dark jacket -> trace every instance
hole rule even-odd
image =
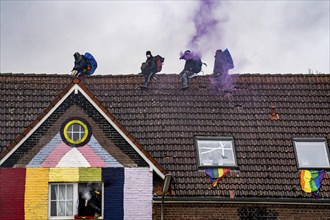
[[[88,63],[87,62],[83,56],[81,60],[80,58],[80,61],[75,61],[74,65],[73,70],[77,70],[79,72],[86,72],[87,70]]]
[[[186,60],[184,68],[184,72],[186,70],[193,71],[193,69],[195,66],[195,61],[193,59],[190,59]]]
[[[143,64],[142,62],[141,70],[143,74],[157,73],[156,64],[153,56],[150,56]]]

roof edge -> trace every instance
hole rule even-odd
[[[101,114],[120,134],[135,150],[149,165],[163,180],[167,172],[165,170],[137,141],[128,131],[101,103],[85,85],[76,77],[59,95],[54,98],[51,102],[39,116],[17,137],[4,151],[0,153],[0,165],[4,163],[33,133],[60,105],[72,92],[77,93],[79,90],[85,97]]]
[[[109,112],[93,94],[80,80],[80,82],[74,81],[79,87],[80,92],[85,96],[88,100],[101,114],[121,135],[136,151],[153,169],[162,179],[164,179],[167,172],[142,146],[115,117],[112,113]]]
[[[70,91],[73,87],[75,84],[74,79],[66,88],[59,93],[44,110],[44,111],[40,113],[36,119],[20,134],[15,139],[4,151],[0,153],[0,165],[8,159],[25,140],[43,123],[67,97],[72,91],[70,93]]]
[[[232,204],[270,204],[291,205],[309,205],[326,206],[330,206],[330,199],[305,199],[283,198],[235,198],[213,197],[171,197],[165,196],[163,199],[164,204],[165,203],[201,203],[207,204],[214,203],[218,203],[225,204],[223,203]],[[162,203],[162,198],[161,196],[153,198],[153,203]]]

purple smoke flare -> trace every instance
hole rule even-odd
[[[180,54],[180,59],[188,60],[192,59],[195,60],[199,60],[201,57],[200,53],[193,52],[193,51],[188,50],[184,52],[181,51]]]
[[[211,33],[216,31],[216,27],[218,23],[217,18],[216,20],[213,16],[213,11],[220,2],[221,1],[207,0],[201,0],[200,3],[199,8],[196,12],[193,19],[195,25],[195,29],[196,29],[195,33],[190,40],[188,44],[188,48],[193,49],[191,50],[201,52],[201,45],[199,45],[199,43],[203,38],[207,38],[213,34]]]

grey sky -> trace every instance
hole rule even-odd
[[[87,51],[92,53],[98,61],[98,68],[95,74],[116,74],[139,73],[141,62],[145,61],[145,52],[150,49],[154,55],[159,54],[166,58],[162,73],[178,73],[183,69],[184,61],[179,60],[179,52],[189,49],[187,45],[195,33],[194,16],[201,6],[199,1],[62,1],[7,1],[1,0],[1,25],[0,72],[29,73],[69,73],[73,65],[73,54],[77,51],[83,53]],[[217,22],[208,35],[199,39],[198,46],[202,55],[202,60],[209,65],[203,71],[208,74],[213,72],[214,56],[216,50],[228,48],[233,58],[235,67],[230,73],[307,73],[309,68],[315,71],[326,73],[330,73],[330,19],[329,15],[330,7],[330,0],[280,1],[263,1],[218,1],[207,14]]]

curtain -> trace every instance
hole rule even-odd
[[[57,185],[52,185],[52,189],[56,190],[55,191],[55,195],[54,196],[52,192],[52,197],[55,196],[55,198],[52,198],[51,211],[51,215],[54,216],[72,216],[73,214],[73,185],[71,184],[59,184]]]

